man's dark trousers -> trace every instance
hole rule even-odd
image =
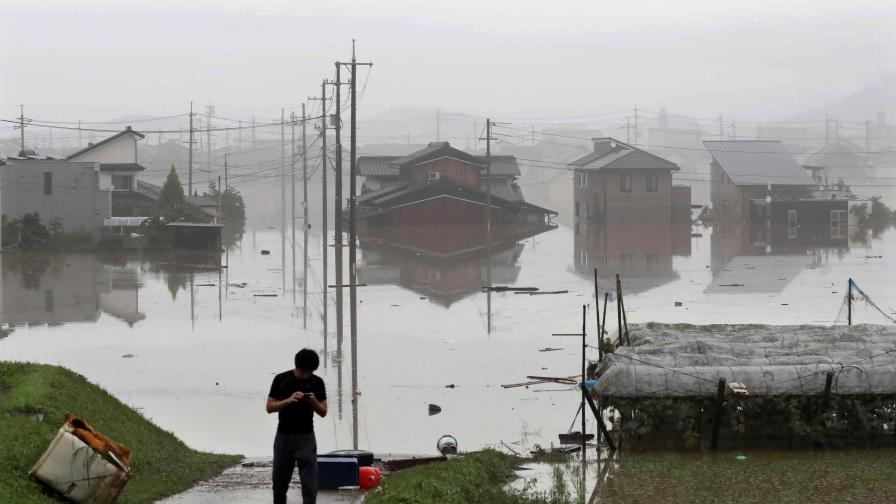
[[[316,498],[318,491],[317,453],[316,440],[313,432],[302,434],[286,434],[277,432],[274,444],[273,479],[274,504],[287,504],[286,496],[295,466],[298,465],[303,499],[303,504],[316,504]]]

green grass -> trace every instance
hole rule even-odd
[[[647,454],[635,453],[623,454],[618,465],[609,472],[611,476],[599,490],[599,502],[622,503],[663,502],[715,503],[766,502],[782,503],[881,502],[896,502],[896,453],[892,450],[869,450],[864,451],[791,452],[777,451],[746,452],[747,460],[736,460],[736,453],[701,454]]]
[[[53,502],[58,500],[27,474],[51,441],[62,424],[64,412],[69,411],[88,420],[97,430],[128,447],[132,453],[134,475],[119,499],[123,503],[148,503],[187,489],[199,481],[214,476],[240,460],[241,456],[201,453],[190,449],[173,435],[156,426],[97,386],[88,382],[84,377],[61,367],[20,363],[0,362],[0,502],[23,504]],[[44,414],[43,422],[30,418],[35,414]]]
[[[569,502],[565,490],[544,495],[537,495],[532,492],[514,492],[506,490],[506,484],[516,477],[514,470],[522,460],[491,450],[472,453],[447,461],[408,469],[394,474],[384,479],[381,487],[365,496],[365,504],[412,504],[423,503],[460,504],[476,503],[491,504],[564,504]]]

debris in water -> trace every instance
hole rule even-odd
[[[132,358],[137,357],[133,354],[130,353],[122,355],[122,358]]]
[[[217,284],[211,283],[203,283],[201,284],[195,284],[196,287],[212,287],[217,286]]]
[[[675,301],[674,304],[675,307],[680,307],[682,306],[682,302],[678,301]]]
[[[232,283],[228,284],[228,286],[238,288],[244,288],[248,285],[247,284],[246,282],[242,282],[240,283]]]
[[[276,297],[279,295],[275,294],[268,294],[262,293],[260,294],[254,294],[254,297]]]
[[[872,256],[866,255],[865,258],[868,259],[879,259],[883,257],[880,255],[876,255]]]
[[[432,416],[441,413],[442,410],[440,406],[433,404],[429,404],[428,406],[428,410],[429,416]]]
[[[736,460],[742,461],[747,460],[747,457],[744,455],[737,455],[736,458]]]
[[[261,251],[261,255],[269,255],[271,254],[270,250],[264,249],[262,250]]]
[[[456,385],[452,383],[445,386],[445,388],[449,388],[452,389],[456,388]]]
[[[547,352],[558,351],[562,350],[562,348],[546,347],[538,350],[540,351],[538,352]]]
[[[733,283],[731,284],[721,284],[718,286],[723,287],[743,287],[744,285],[745,284]]]
[[[569,292],[568,290],[559,290],[555,291],[515,291],[514,294],[527,294],[531,296],[536,295],[546,295],[565,294]]]

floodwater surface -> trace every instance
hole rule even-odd
[[[394,250],[362,243],[359,259],[358,319],[357,356],[351,355],[347,291],[343,339],[336,335],[334,296],[330,288],[328,335],[324,338],[320,240],[314,238],[309,246],[308,299],[303,304],[302,249],[298,246],[296,274],[283,275],[282,264],[291,272],[291,250],[282,258],[277,231],[247,232],[241,244],[222,255],[170,254],[135,256],[92,254],[3,254],[1,303],[0,358],[62,365],[79,372],[196,449],[259,456],[270,454],[277,416],[265,414],[264,404],[273,374],[292,368],[292,356],[302,346],[318,350],[323,358],[320,373],[327,385],[330,414],[315,421],[320,451],[358,447],[378,452],[434,454],[436,440],[445,433],[457,437],[462,451],[492,446],[526,453],[536,445],[548,447],[569,429],[580,400],[576,387],[556,384],[502,389],[501,385],[525,382],[528,375],[567,377],[580,373],[581,339],[551,334],[581,332],[583,304],[590,342],[594,343],[595,326],[593,268],[599,269],[600,298],[621,273],[628,320],[703,323],[825,324],[846,322],[842,309],[847,281],[850,276],[889,315],[895,308],[896,234],[892,231],[827,248],[765,246],[706,227],[659,233],[655,228],[633,229],[627,240],[606,241],[563,226],[519,241],[488,244],[485,250]],[[480,292],[486,282],[560,292],[542,295]],[[859,300],[853,312],[855,322],[885,323],[885,317]],[[616,307],[612,297],[607,308],[609,332],[615,332]],[[352,401],[352,365],[357,368],[357,402]],[[442,413],[429,415],[429,404],[439,405]],[[328,284],[334,284],[332,255]]]

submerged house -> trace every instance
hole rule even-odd
[[[365,178],[361,195],[357,197],[359,230],[362,235],[382,226],[472,226],[484,224],[489,218],[495,225],[550,229],[556,226],[550,221],[557,212],[526,202],[516,179],[521,174],[514,156],[491,156],[490,165],[484,156],[473,155],[455,148],[447,142],[431,142],[424,148],[404,156],[361,156],[358,160],[358,173]]]
[[[835,189],[820,185],[813,167],[803,167],[787,152],[779,141],[751,140],[747,141],[704,141],[712,157],[711,168],[711,200],[717,220],[724,222],[742,223],[764,235],[754,237],[758,240],[780,242],[788,240],[804,243],[837,244],[847,238],[851,218],[850,207],[861,203],[848,189]]]
[[[595,267],[603,280],[611,282],[617,272],[630,282],[637,278],[639,286],[627,286],[628,290],[642,291],[670,281],[676,277],[672,267],[672,255],[690,255],[690,187],[673,185],[672,174],[679,169],[675,163],[633,146],[609,137],[592,139],[594,151],[569,164],[574,173],[575,231],[574,236],[575,268],[578,273],[590,275]]]

